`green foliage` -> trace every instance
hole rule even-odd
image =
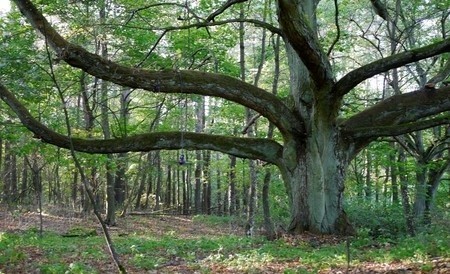
[[[395,239],[406,234],[405,221],[401,205],[394,205],[384,206],[371,203],[361,198],[362,199],[354,199],[351,201],[347,202],[346,210],[352,223],[360,233],[367,234],[374,238],[378,238]]]

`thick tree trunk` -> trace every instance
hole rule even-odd
[[[303,120],[305,134],[301,136],[285,136],[283,156],[285,166],[280,168],[282,173],[291,202],[291,223],[289,227],[290,232],[295,233],[306,231],[323,234],[354,234],[355,232],[348,220],[343,208],[343,196],[345,172],[350,160],[354,155],[354,148],[348,145],[349,140],[340,135],[336,121],[339,111],[340,102],[322,98],[330,95],[330,87],[325,86],[317,87],[308,70],[290,44],[286,42],[286,48],[290,71],[290,75],[292,107]]]
[[[289,227],[289,231],[295,233],[306,231],[323,234],[354,234],[355,232],[348,220],[343,208],[343,198],[345,171],[348,163],[349,156],[347,147],[339,142],[336,130],[322,128],[322,130],[317,130],[318,133],[308,138],[306,142],[296,146],[286,146],[285,155],[298,155],[295,166],[288,167],[282,171],[288,190],[292,204],[291,209],[291,223]]]

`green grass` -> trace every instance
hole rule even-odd
[[[226,236],[214,236],[206,235],[195,238],[182,238],[173,233],[168,233],[164,236],[131,234],[125,237],[114,237],[115,244],[121,258],[127,266],[142,272],[153,270],[174,261],[181,261],[191,269],[204,273],[214,273],[214,268],[219,267],[247,273],[263,269],[271,265],[283,265],[284,273],[309,273],[324,269],[346,266],[347,259],[345,243],[315,247],[305,242],[292,243],[285,240],[267,241],[264,237]],[[0,232],[0,273],[13,273],[21,270],[25,271],[39,269],[41,273],[102,273],[98,267],[111,260],[106,252],[103,236],[66,237],[53,233],[45,232],[41,238],[35,230],[12,233]],[[351,240],[351,265],[357,265],[366,262],[386,263],[403,261],[411,263],[420,263],[421,271],[429,271],[432,266],[429,258],[440,257],[450,258],[450,239],[444,228],[435,227],[431,230],[424,232],[413,238],[407,237],[399,237],[395,239],[373,239],[363,232],[357,237]],[[211,224],[224,221],[215,217],[210,219],[203,217],[202,222],[211,222]]]

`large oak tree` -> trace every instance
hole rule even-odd
[[[259,159],[275,165],[279,168],[285,182],[290,199],[292,221],[289,229],[294,232],[309,231],[320,233],[350,233],[351,229],[343,208],[343,195],[345,175],[348,164],[360,150],[379,137],[397,135],[449,123],[450,97],[450,87],[435,89],[423,89],[391,97],[346,119],[339,117],[340,110],[348,93],[360,83],[380,73],[431,57],[450,52],[450,37],[423,47],[406,50],[364,65],[337,79],[323,47],[319,42],[316,15],[319,0],[277,0],[279,28],[260,23],[282,36],[285,42],[290,74],[292,103],[287,104],[279,98],[264,90],[226,75],[188,70],[153,71],[122,65],[103,58],[69,42],[53,28],[30,0],[13,0],[19,9],[36,31],[40,32],[61,60],[94,76],[123,86],[161,93],[186,93],[220,97],[252,109],[265,117],[279,129],[283,139],[281,143],[269,139],[220,136],[209,134],[173,132],[157,132],[107,140],[85,139],[68,136],[55,132],[36,120],[12,93],[5,86],[0,85],[1,98],[15,111],[24,125],[43,141],[61,147],[92,153],[111,153],[181,148],[180,137],[183,133],[183,148],[215,150],[245,158]],[[228,1],[220,9],[214,12],[200,25],[205,26],[216,23],[214,19],[232,5],[242,1]]]

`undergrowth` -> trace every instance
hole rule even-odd
[[[190,270],[202,273],[212,273],[225,269],[236,272],[257,273],[271,267],[285,273],[313,273],[324,269],[345,268],[347,261],[347,251],[345,241],[314,245],[288,236],[274,241],[268,241],[262,237],[251,237],[232,235],[206,235],[188,238],[182,238],[169,231],[162,236],[147,234],[132,234],[113,237],[117,250],[126,266],[142,273],[180,264],[187,266]],[[54,233],[46,232],[40,238],[37,230],[33,229],[21,232],[0,232],[0,273],[12,273],[34,271],[41,273],[102,273],[101,266],[110,261],[102,235],[89,235],[74,238]],[[366,262],[375,262],[384,263],[397,262],[420,263],[425,270],[430,260],[436,257],[450,257],[450,239],[445,226],[435,225],[413,237],[401,236],[372,238],[367,228],[361,228],[358,236],[350,239],[350,266],[357,266]],[[212,225],[222,225],[230,222],[229,218],[198,216],[196,220]]]

